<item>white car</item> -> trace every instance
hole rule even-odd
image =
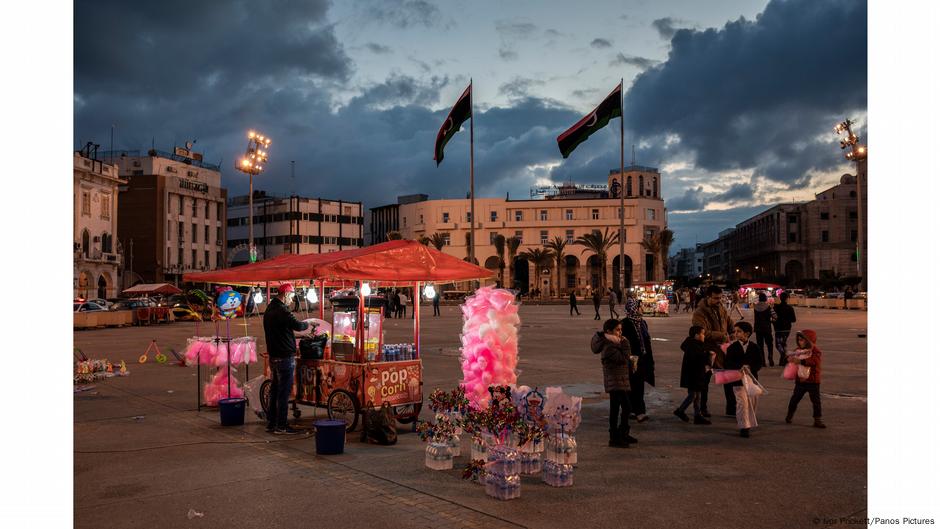
[[[87,302],[73,302],[73,312],[106,311],[107,309],[101,305],[94,302],[89,301]]]

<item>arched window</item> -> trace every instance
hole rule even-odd
[[[89,255],[90,235],[87,229],[82,231],[82,255],[87,258]]]
[[[110,253],[111,251],[110,237],[107,232],[103,232],[101,238],[101,247],[102,253]]]
[[[658,179],[655,175],[653,178],[652,190],[653,196],[654,198],[658,196],[658,188],[657,190],[658,183]]]
[[[641,197],[645,195],[644,182],[644,177],[639,175],[638,180],[638,195]]]
[[[626,196],[633,196],[633,181],[632,176],[627,176]]]

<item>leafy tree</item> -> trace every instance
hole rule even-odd
[[[607,253],[609,249],[620,241],[616,232],[610,233],[609,228],[605,228],[604,233],[594,232],[586,233],[575,240],[574,244],[584,247],[582,254],[589,251],[593,252],[599,260],[601,269],[600,286],[602,291],[606,291],[606,267]]]

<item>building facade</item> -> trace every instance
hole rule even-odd
[[[557,294],[557,273],[553,259],[551,267],[538,269],[526,259],[518,255],[532,249],[543,249],[547,243],[557,237],[567,241],[561,273],[561,295],[572,291],[581,296],[602,285],[613,286],[620,269],[619,242],[607,250],[606,266],[602,268],[598,256],[573,243],[579,236],[592,232],[617,234],[620,224],[620,198],[611,198],[608,191],[585,191],[569,185],[558,187],[558,192],[543,199],[515,200],[500,198],[476,198],[475,261],[488,269],[497,270],[499,261],[493,241],[498,234],[521,241],[510,278],[509,255],[505,254],[506,266],[504,271],[505,285],[528,291],[538,288],[544,294]],[[627,287],[637,283],[664,279],[662,266],[640,245],[643,238],[652,236],[667,227],[667,213],[660,193],[661,177],[655,168],[633,166],[625,169],[627,196],[624,209],[625,238],[624,261]],[[465,199],[424,200],[399,206],[399,226],[404,239],[418,239],[440,233],[446,241],[443,251],[460,258],[469,258],[470,202]],[[620,171],[612,171],[608,178],[608,189],[619,191]]]
[[[119,224],[118,206],[119,198],[119,186],[127,182],[119,178],[118,167],[92,158],[90,153],[75,152],[73,158],[73,295],[77,298],[115,298],[122,290],[121,279],[122,251],[116,237]]]
[[[287,253],[300,254],[333,252],[363,246],[363,210],[361,202],[292,196],[278,197],[268,195],[263,191],[256,191],[253,200],[254,215],[253,230],[258,261]],[[248,228],[248,195],[234,197],[229,201],[226,225],[227,229],[230,266],[249,263]]]
[[[428,200],[428,195],[424,194],[413,194],[409,195],[399,196],[397,203],[371,208],[370,209],[371,216],[370,229],[370,244],[376,244],[388,241],[388,234],[392,232],[400,232],[399,219],[399,206],[402,204],[409,204]]]
[[[675,254],[669,258],[669,278],[683,278],[687,279],[702,276],[704,273],[704,253],[702,244],[698,244],[693,248],[682,248]]]
[[[119,215],[120,226],[119,237],[127,255],[127,270],[130,281],[161,282],[180,283],[183,273],[211,270],[225,266],[226,240],[225,227],[227,190],[221,187],[221,175],[220,166],[203,162],[201,154],[175,147],[173,153],[155,150],[115,152],[115,159],[122,177],[128,182],[121,187]]]
[[[776,205],[738,224],[732,229],[722,232],[718,239],[705,244],[705,270],[715,279],[742,282],[762,280],[784,281],[789,285],[795,285],[806,279],[820,279],[864,276],[865,272],[858,269],[857,251],[858,223],[858,188],[855,175],[844,174],[837,185],[815,194],[815,199],[808,202]],[[860,167],[863,212],[867,210],[867,166],[863,163]],[[867,234],[867,215],[863,215],[863,229]],[[861,251],[867,252],[867,245]]]

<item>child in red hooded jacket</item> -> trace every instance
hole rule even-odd
[[[816,345],[817,335],[815,331],[806,329],[797,333],[797,348],[811,350],[809,357],[801,359],[798,354],[788,356],[788,362],[810,367],[809,375],[805,378],[797,378],[792,396],[790,400],[786,417],[786,423],[792,423],[793,416],[800,401],[806,393],[809,393],[813,408],[814,427],[821,428],[826,428],[822,420],[820,389],[821,375],[821,352]]]

